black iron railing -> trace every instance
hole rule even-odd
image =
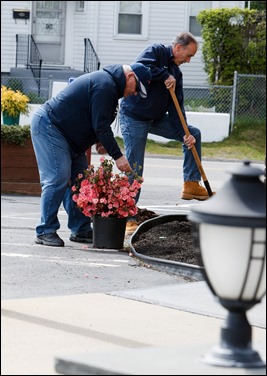
[[[16,34],[16,69],[20,65],[24,65],[28,69],[30,69],[36,82],[38,89],[38,95],[40,95],[40,90],[42,62],[42,58],[36,43],[32,35],[22,34]]]
[[[94,71],[99,70],[100,66],[100,61],[94,48],[89,38],[85,38],[84,41],[85,45],[84,64],[84,72],[90,73],[90,72]]]

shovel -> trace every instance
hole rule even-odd
[[[194,145],[191,149],[191,150],[195,159],[195,161],[199,170],[205,186],[210,197],[213,195],[211,188],[206,176],[196,149]],[[169,89],[174,103],[184,130],[187,137],[190,136],[190,133],[179,104],[177,99],[173,88],[172,87]]]

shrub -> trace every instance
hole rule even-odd
[[[6,125],[1,125],[1,141],[7,144],[10,144],[14,143],[20,145],[24,145],[27,139],[30,138],[30,125],[21,126],[15,125],[8,126]]]

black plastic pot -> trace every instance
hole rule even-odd
[[[137,252],[134,247],[134,242],[138,239],[140,235],[146,232],[155,226],[174,221],[187,221],[187,214],[175,214],[173,215],[164,215],[154,218],[148,220],[142,223],[136,230],[131,237],[129,244],[133,255],[144,262],[145,264],[153,266],[156,269],[166,271],[173,274],[177,274],[184,277],[189,277],[195,280],[204,280],[204,274],[203,276],[204,267],[196,265],[179,262],[151,257],[142,254]]]

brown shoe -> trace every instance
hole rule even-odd
[[[193,199],[202,201],[207,199],[210,197],[206,189],[199,184],[199,182],[195,181],[186,181],[188,182],[184,182],[181,198],[185,200],[191,200]]]
[[[133,234],[139,225],[139,223],[138,222],[134,220],[129,220],[131,221],[127,221],[126,226],[126,228],[125,235],[129,235]]]

